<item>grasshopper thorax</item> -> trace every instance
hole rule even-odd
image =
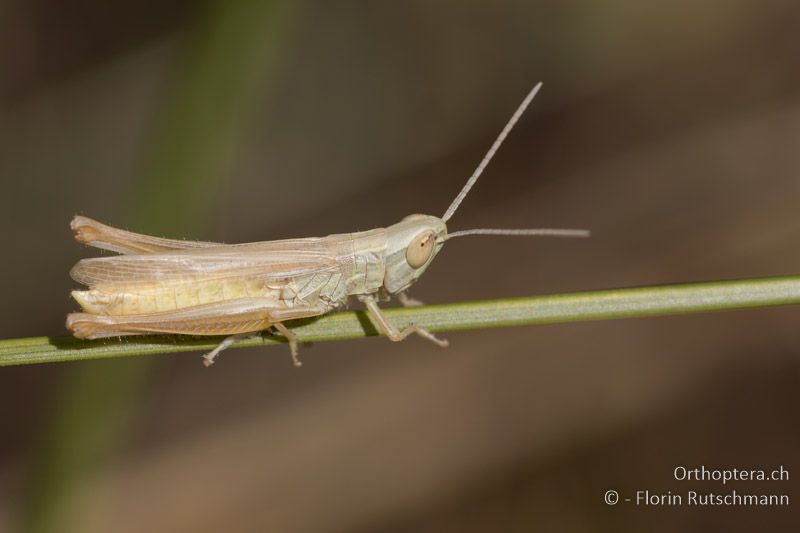
[[[406,217],[401,221],[387,228],[387,243],[385,259],[386,263],[384,282],[384,288],[390,294],[396,294],[405,290],[417,280],[427,268],[442,247],[447,237],[447,229],[443,220],[435,216],[417,214]]]

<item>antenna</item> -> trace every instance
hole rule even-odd
[[[589,230],[579,229],[559,229],[544,228],[540,229],[479,229],[465,230],[448,233],[446,237],[448,240],[452,238],[473,235],[493,235],[516,236],[540,236],[563,237],[572,237],[587,238],[591,235]]]
[[[531,90],[511,117],[480,163],[457,196],[448,208],[442,218],[445,223],[450,219],[493,157],[495,153],[502,144],[507,136],[542,86],[542,82],[538,82]]]

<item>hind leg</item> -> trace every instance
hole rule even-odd
[[[90,218],[76,215],[71,222],[70,226],[77,241],[91,246],[123,254],[138,254],[153,253],[176,250],[217,246],[220,244],[200,241],[190,241],[166,239],[136,233],[111,227]]]
[[[322,311],[316,308],[292,309],[292,317],[287,317],[287,311],[276,307],[273,300],[254,298],[239,299],[196,306],[165,312],[147,314],[115,316],[97,315],[86,313],[73,313],[67,316],[67,328],[71,330],[76,337],[91,339],[120,336],[159,333],[194,335],[231,335],[204,358],[207,365],[213,362],[219,353],[240,338],[275,326],[288,340],[293,357],[297,365],[297,343],[294,334],[279,322],[283,319],[320,315]]]

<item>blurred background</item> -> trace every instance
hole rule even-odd
[[[800,273],[800,4],[794,0],[715,0],[666,2],[549,0],[359,2],[283,1],[130,2],[6,0],[0,6],[0,171],[3,182],[0,338],[66,334],[63,317],[71,310],[69,267],[96,252],[72,242],[68,224],[74,213],[159,236],[237,242],[320,235],[382,227],[414,212],[441,215],[522,97],[540,79],[545,87],[449,226],[454,230],[475,227],[586,227],[594,231],[591,241],[474,238],[449,245],[410,294],[431,303],[645,285]],[[603,504],[604,491],[729,491],[798,494],[796,480],[774,483],[676,482],[673,468],[784,468],[799,476],[797,406],[800,399],[800,309],[788,308],[453,333],[448,351],[414,337],[396,345],[382,338],[322,344],[302,350],[303,369],[294,369],[284,347],[229,351],[212,369],[203,368],[198,353],[8,368],[0,370],[0,531],[193,531],[372,532],[799,530],[794,508],[648,508]]]

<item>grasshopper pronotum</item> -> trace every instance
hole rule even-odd
[[[386,228],[317,238],[305,238],[230,245],[208,242],[175,240],[152,237],[110,227],[78,215],[70,223],[77,241],[122,255],[80,260],[70,271],[72,278],[90,289],[71,293],[85,312],[68,314],[66,325],[76,337],[89,339],[155,333],[199,335],[230,335],[203,358],[206,365],[212,364],[216,356],[238,339],[273,327],[288,340],[294,363],[299,366],[296,336],[284,325],[285,321],[324,314],[343,306],[351,295],[362,301],[374,326],[394,342],[415,333],[443,347],[449,343],[416,324],[399,331],[385,316],[378,304],[378,297],[396,296],[403,306],[419,304],[404,292],[419,278],[448,239],[469,235],[509,235],[587,237],[587,230],[545,229],[475,229],[448,233],[446,225],[542,85],[537,83],[518,107],[468,181],[441,218],[429,215],[413,214]]]

